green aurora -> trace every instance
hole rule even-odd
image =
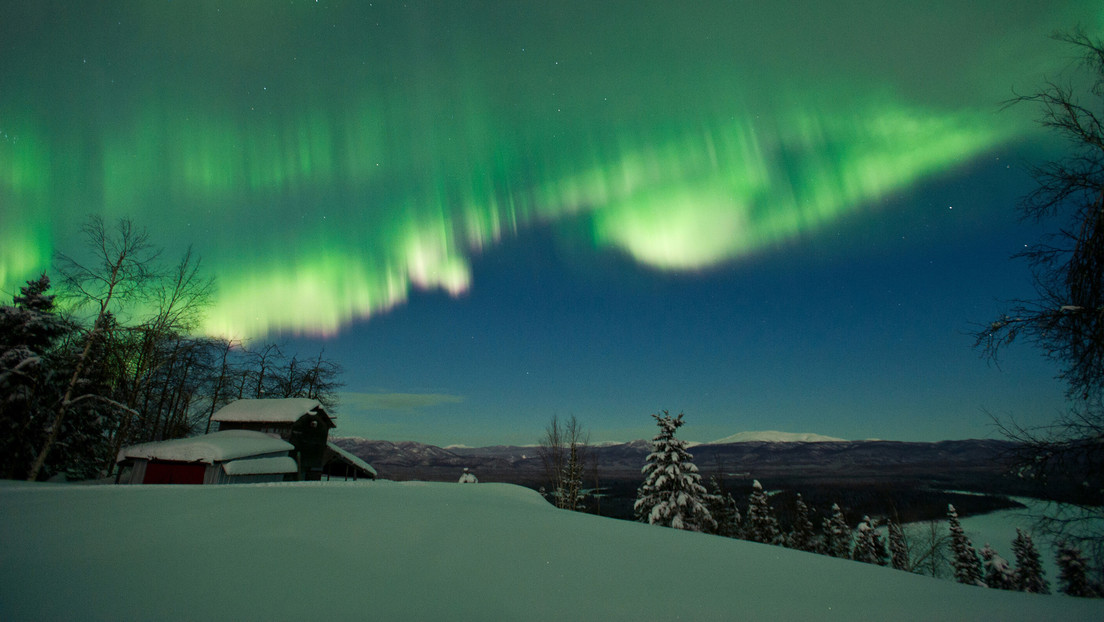
[[[1101,18],[1091,2],[1033,11],[1026,1],[995,21],[1007,30],[984,40],[930,41],[919,59],[907,41],[893,58],[867,56],[806,3],[786,3],[770,15],[710,2],[674,17],[663,2],[593,9],[505,3],[303,4],[109,3],[103,6],[15,1],[0,9],[6,46],[0,104],[0,290],[9,292],[50,265],[53,252],[67,248],[85,214],[133,218],[167,243],[194,244],[219,285],[204,331],[248,338],[283,332],[327,334],[405,302],[412,288],[439,289],[458,296],[473,286],[471,256],[531,227],[564,224],[563,235],[581,235],[597,252],[618,251],[657,271],[706,270],[875,213],[884,200],[1033,132],[1030,122],[996,111],[1022,64],[1009,63],[1003,49],[1050,50],[1044,35],[1077,19]],[[857,25],[855,32],[890,36],[899,16],[867,17],[869,7],[855,2],[837,18],[880,20]],[[925,92],[925,76],[954,53],[965,77],[944,91]],[[750,35],[757,20],[786,20],[794,19],[789,41]],[[964,20],[990,18],[978,8],[946,14],[931,30],[953,36]],[[802,37],[838,47],[838,55],[795,57]]]

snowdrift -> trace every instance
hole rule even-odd
[[[302,619],[363,620],[773,620],[940,619],[1063,620],[1104,620],[1104,601],[1003,592],[959,585],[868,565],[750,543],[556,510],[531,490],[506,484],[461,484],[375,482],[213,486],[97,486],[0,483],[0,620],[279,620]]]

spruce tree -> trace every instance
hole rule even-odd
[[[848,558],[851,548],[852,533],[838,504],[833,504],[831,516],[823,521],[824,541],[824,553],[832,557]]]
[[[38,448],[46,437],[51,412],[60,398],[61,379],[56,378],[54,354],[56,343],[69,329],[65,322],[56,315],[53,295],[47,294],[50,284],[48,277],[43,274],[39,279],[28,282],[13,299],[13,304],[0,306],[0,478],[25,477],[30,468]]]
[[[781,530],[769,504],[769,500],[759,481],[755,480],[753,484],[753,490],[749,497],[749,502],[745,524],[744,538],[748,540],[768,544],[780,544],[782,540]]]
[[[893,520],[887,520],[887,528],[890,554],[892,567],[898,570],[911,571],[911,563],[906,542],[903,531],[899,523]]]
[[[710,532],[716,530],[716,524],[703,502],[706,492],[697,468],[693,463],[691,454],[686,450],[686,442],[675,438],[676,431],[683,423],[683,413],[673,418],[667,411],[653,415],[660,429],[659,433],[653,440],[653,448],[642,470],[645,480],[638,491],[638,496],[633,508],[639,521],[686,530]]]
[[[886,565],[889,557],[884,541],[876,530],[876,522],[864,515],[857,528],[857,533],[851,555],[852,560],[879,565]]]
[[[1088,563],[1085,557],[1077,547],[1063,541],[1057,544],[1056,561],[1059,568],[1059,586],[1058,591],[1075,597],[1092,597],[1098,595],[1089,582],[1087,572]]]
[[[741,526],[741,515],[734,499],[730,493],[724,490],[718,478],[715,476],[710,478],[710,490],[706,498],[706,505],[716,524],[715,534],[732,538],[738,537]]]
[[[980,562],[976,551],[965,534],[959,521],[957,512],[953,505],[948,505],[948,523],[951,535],[951,541],[953,560],[954,574],[956,581],[966,584],[984,586]]]
[[[787,539],[787,546],[794,549],[810,552],[816,552],[818,544],[814,526],[810,517],[810,511],[799,492],[795,499],[794,516],[792,529]]]
[[[1014,573],[1015,589],[1028,592],[1046,594],[1050,592],[1041,563],[1040,556],[1030,535],[1017,528],[1017,536],[1013,543],[1013,549],[1016,560],[1016,568]]]
[[[1015,589],[1014,574],[1008,562],[987,544],[980,550],[985,583],[989,588],[1008,590]]]

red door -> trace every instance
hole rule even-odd
[[[191,463],[169,462],[150,461],[147,465],[143,483],[148,484],[203,484],[206,465],[202,463]]]

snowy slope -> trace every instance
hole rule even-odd
[[[840,442],[846,440],[812,433],[792,433],[770,430],[766,431],[745,431],[712,442],[708,444],[722,444],[757,441],[762,442]]]
[[[953,584],[883,568],[762,545],[556,510],[531,490],[506,484],[378,483],[320,483],[237,486],[105,486],[0,484],[0,620],[273,620],[296,619],[363,620],[803,620],[895,619],[1104,620],[1104,601],[1003,592]]]

